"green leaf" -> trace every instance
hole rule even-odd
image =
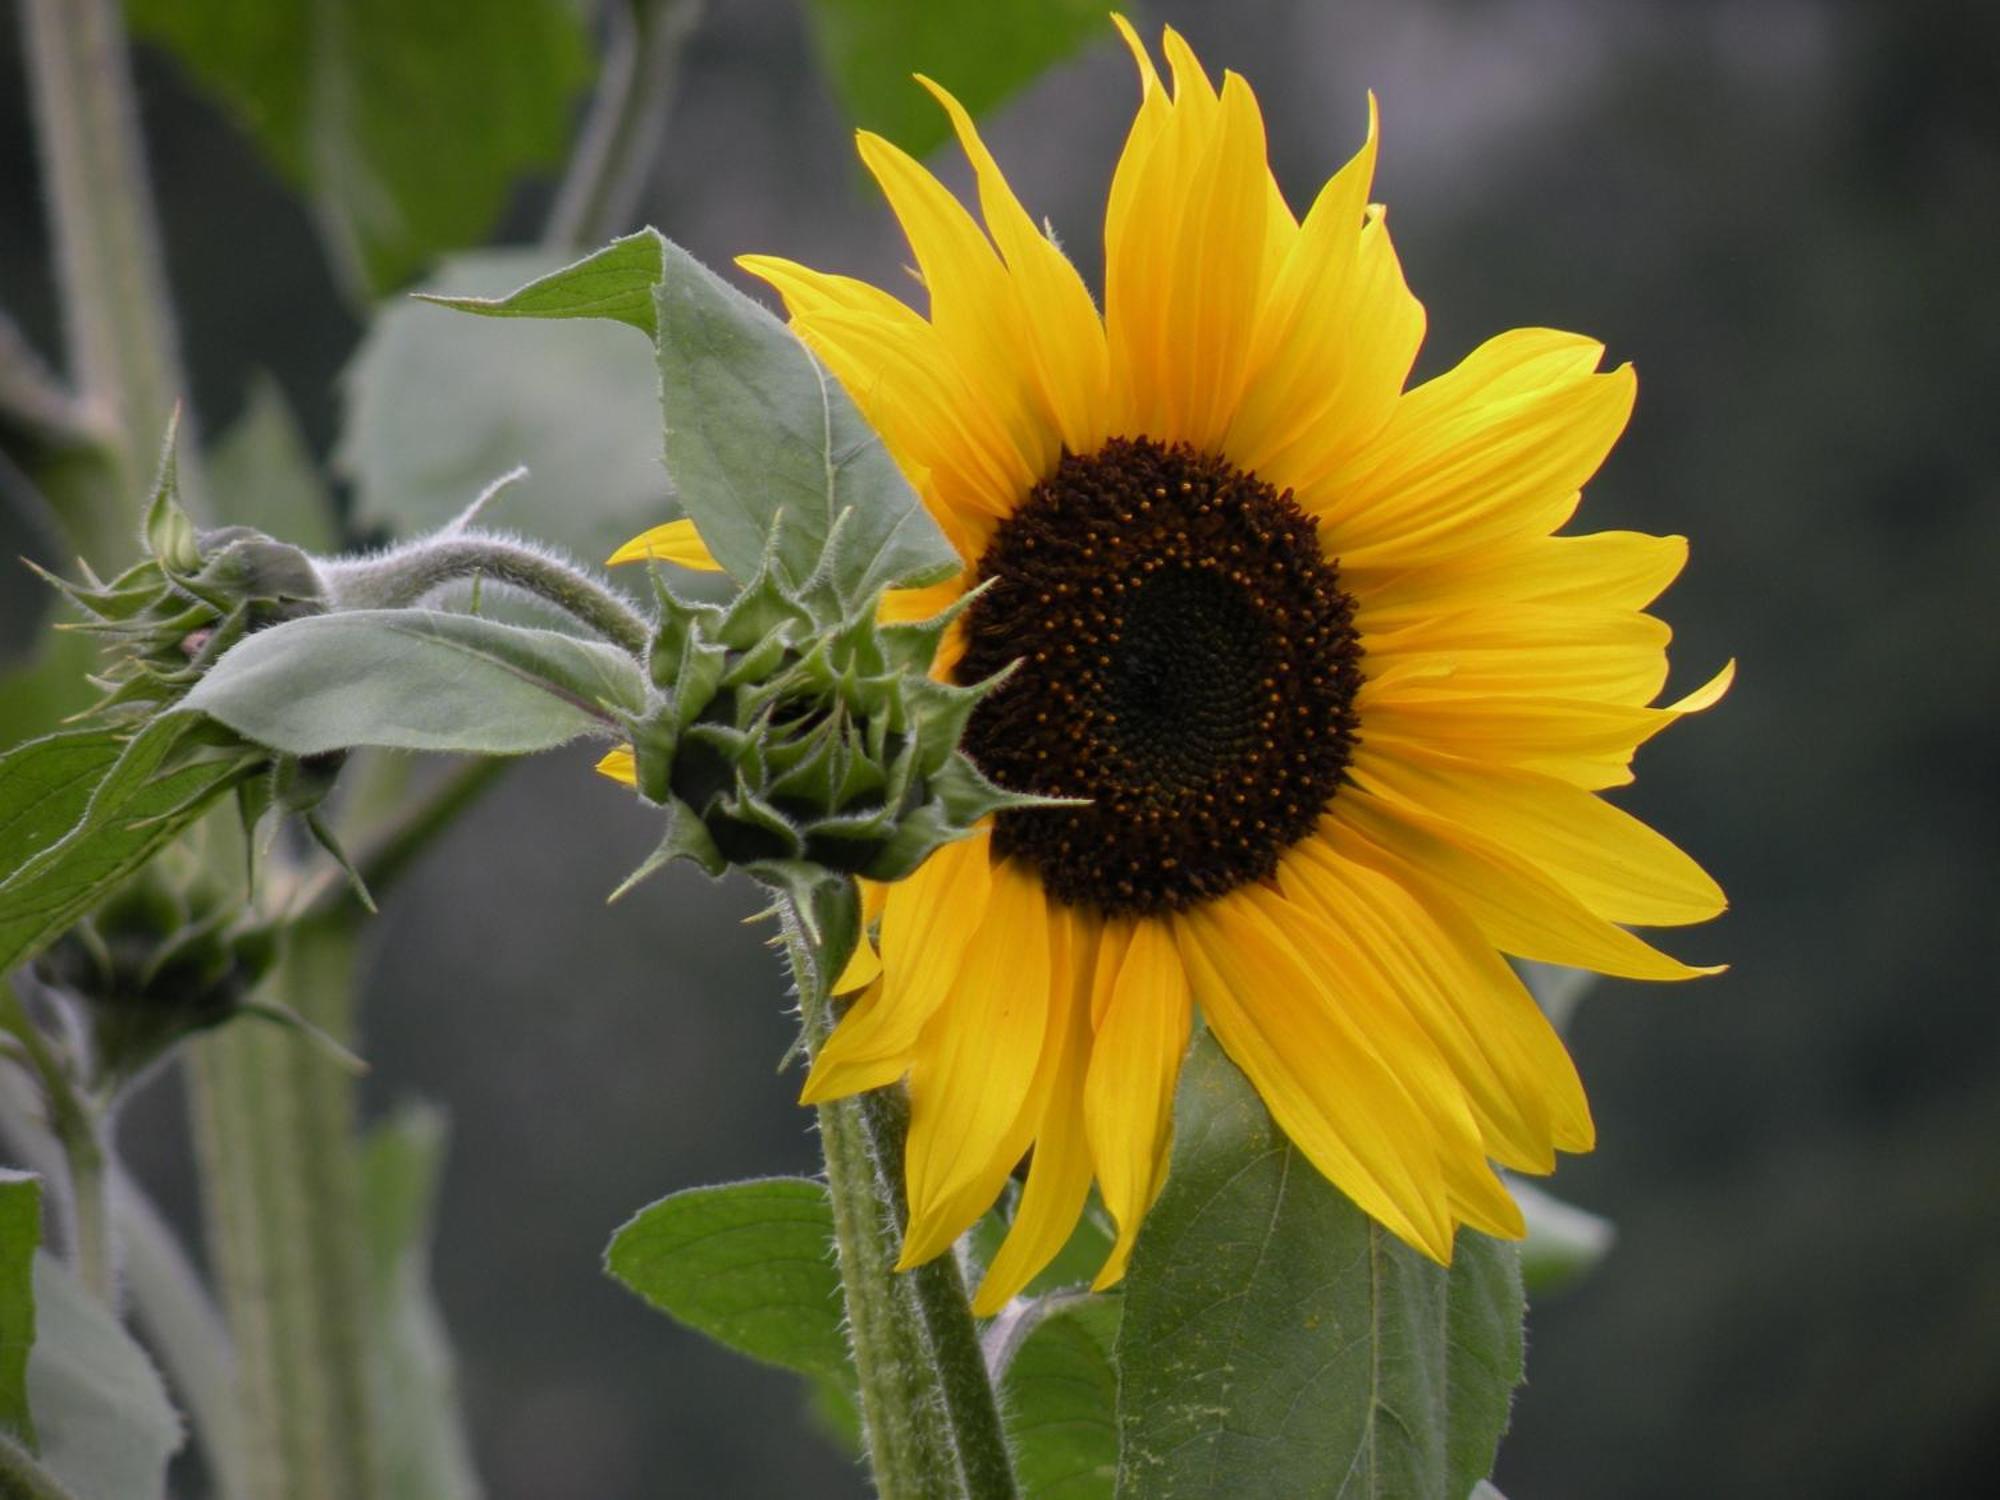
[[[33,1281],[38,1331],[28,1363],[28,1389],[39,1433],[42,1464],[80,1500],[154,1500],[163,1494],[167,1464],[182,1443],[182,1425],[149,1358],[104,1305],[93,1298],[59,1262],[40,1252],[34,1262]]]
[[[299,619],[251,635],[223,656],[183,701],[260,745],[301,756],[366,745],[395,749],[510,755],[549,750],[583,734],[616,728],[612,710],[636,711],[644,703],[645,683],[636,663],[615,648],[552,631],[437,610],[358,610]]]
[[[919,584],[951,576],[960,561],[889,454],[838,383],[776,317],[668,241],[655,303],[667,466],[685,507],[717,561],[740,582],[753,577],[776,525],[778,558],[801,580],[815,567],[837,517],[851,509],[832,572],[835,581],[857,599],[892,583]]]
[[[197,714],[173,713],[156,718],[132,738],[86,796],[82,809],[68,832],[36,851],[28,834],[4,845],[5,862],[0,864],[0,973],[28,959],[81,917],[258,766],[258,758],[242,751],[204,746],[192,732],[200,725]],[[80,792],[77,783],[59,783],[63,763],[80,775],[85,756],[65,758],[39,748],[68,737],[55,736],[13,753],[34,750],[43,770],[24,774],[51,777],[52,814],[74,806]],[[47,830],[62,819],[31,813],[32,822],[16,821],[15,829]],[[0,806],[15,808],[13,800],[0,793]]]
[[[1462,1230],[1449,1273],[1399,1242],[1328,1184],[1272,1123],[1255,1091],[1205,1032],[1190,1051],[1177,1098],[1177,1132],[1168,1185],[1143,1228],[1128,1275],[1119,1344],[1120,1495],[1163,1500],[1247,1495],[1391,1497],[1464,1495],[1489,1469],[1522,1371],[1521,1287],[1513,1249]]]
[[[455,1368],[447,1332],[431,1290],[429,1260],[433,1215],[446,1144],[445,1118],[439,1109],[408,1107],[374,1127],[363,1144],[361,1194],[379,1378],[375,1386],[388,1500],[476,1500],[481,1492],[462,1423]]]
[[[664,241],[656,230],[647,229],[616,239],[598,251],[536,279],[503,296],[449,295],[428,292],[418,294],[420,299],[447,308],[485,316],[536,319],[607,319],[626,323],[653,339],[656,331],[653,289],[661,279]]]
[[[310,197],[337,267],[364,293],[400,286],[439,253],[485,238],[518,173],[557,163],[569,135],[572,98],[589,67],[578,7],[563,0],[516,0],[500,7],[447,0],[133,0],[127,7],[135,34],[168,47],[244,125],[282,175]]]
[[[1616,1239],[1616,1228],[1608,1219],[1559,1199],[1534,1184],[1511,1176],[1507,1182],[1526,1220],[1527,1236],[1519,1250],[1523,1280],[1528,1293],[1542,1294],[1570,1285],[1594,1268],[1609,1251]]]
[[[692,1189],[673,1194],[642,1210],[615,1234],[606,1253],[606,1271],[654,1307],[737,1352],[809,1377],[815,1416],[835,1437],[850,1441],[858,1434],[858,1405],[843,1326],[844,1300],[834,1252],[832,1212],[825,1185],[814,1180],[780,1177]]]
[[[33,1174],[0,1168],[0,1429],[18,1435],[32,1447],[36,1442],[27,1386],[27,1365],[37,1335],[32,1269],[41,1241],[41,1179]]]
[[[244,411],[216,443],[208,458],[208,489],[223,521],[252,528],[311,553],[332,553],[339,545],[333,504],[284,395],[273,377],[260,372],[251,382]]]
[[[343,381],[345,420],[336,451],[337,466],[355,482],[355,522],[412,537],[449,525],[498,476],[521,464],[531,471],[493,503],[485,518],[550,542],[577,557],[601,561],[631,537],[678,514],[660,462],[658,376],[646,345],[615,328],[588,321],[497,324],[449,315],[436,307],[413,302],[387,308],[375,319]],[[452,258],[427,284],[433,289],[458,293],[503,293],[561,264],[561,257],[540,251],[498,251]]]
[[[18,746],[0,757],[0,885],[30,859],[48,849],[78,823],[98,786],[123,752],[129,735],[103,729],[77,729],[58,733]]]
[[[624,322],[655,338],[665,419],[665,462],[679,497],[719,564],[740,582],[754,577],[776,524],[778,557],[800,581],[814,569],[838,515],[854,511],[842,532],[834,577],[855,598],[890,584],[932,582],[957,570],[958,559],[887,452],[833,377],[775,316],[653,230],[644,230],[501,297],[436,297],[445,306],[489,316],[555,319],[598,318]]]
[[[1113,1352],[1119,1318],[1119,1299],[1093,1296],[1044,1318],[1027,1337],[1007,1367],[1001,1388],[1022,1500],[1110,1500],[1116,1476],[1119,1452],[1116,1407],[1118,1381]]]
[[[919,156],[946,139],[950,128],[942,112],[910,75],[921,72],[949,88],[973,114],[982,113],[1092,38],[1109,36],[1105,6],[1091,0],[901,0],[808,0],[807,8],[826,65],[845,108],[858,125],[878,131]]]

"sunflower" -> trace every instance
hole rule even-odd
[[[1493,1165],[1539,1174],[1594,1143],[1592,1117],[1571,1059],[1502,953],[1646,980],[1699,975],[1626,930],[1712,918],[1726,903],[1716,884],[1673,844],[1596,794],[1626,781],[1640,743],[1725,692],[1731,669],[1679,703],[1659,707],[1669,629],[1644,611],[1683,567],[1685,540],[1621,532],[1556,536],[1629,418],[1636,379],[1589,338],[1539,328],[1502,333],[1436,379],[1404,389],[1425,327],[1370,192],[1378,145],[1373,98],[1365,144],[1296,218],[1270,175],[1257,99],[1233,72],[1216,89],[1181,36],[1165,31],[1171,90],[1123,20],[1143,94],[1106,207],[1104,308],[1019,202],[958,101],[928,80],[974,170],[983,225],[913,158],[864,132],[858,149],[907,233],[929,314],[870,285],[767,256],[744,257],[882,435],[965,563],[948,585],[889,596],[887,612],[921,618],[985,582],[954,628],[939,670],[967,683],[1020,663],[969,722],[966,751],[1001,786],[1087,801],[1004,814],[866,901],[875,931],[838,986],[856,997],[809,1071],[806,1103],[908,1082],[906,1266],[940,1254],[989,1207],[1031,1151],[1017,1212],[975,1300],[990,1315],[1052,1259],[1074,1229],[1094,1183],[1118,1232],[1098,1285],[1118,1280],[1166,1170],[1176,1078],[1197,1011],[1305,1157],[1386,1229],[1444,1263],[1459,1225],[1518,1238],[1523,1219]],[[617,557],[703,562],[699,539],[681,522],[638,538]]]

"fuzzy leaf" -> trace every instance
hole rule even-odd
[[[656,331],[653,288],[661,280],[664,239],[649,228],[614,240],[603,248],[501,296],[419,294],[421,299],[446,308],[485,316],[539,319],[599,318],[625,322],[652,339]]]
[[[47,1253],[36,1254],[33,1275],[38,1334],[28,1362],[28,1387],[39,1433],[42,1465],[78,1500],[155,1500],[164,1494],[167,1463],[183,1442],[182,1425],[148,1356],[108,1310]]]
[[[1177,1132],[1169,1180],[1138,1241],[1127,1282],[1119,1344],[1120,1496],[1167,1500],[1263,1494],[1360,1500],[1465,1495],[1489,1470],[1522,1370],[1522,1288],[1513,1248],[1462,1230],[1449,1273],[1402,1244],[1327,1183],[1272,1123],[1255,1091],[1206,1033],[1189,1054],[1177,1100]]]
[[[644,681],[635,663],[614,648],[551,631],[434,610],[354,610],[295,620],[249,636],[217,662],[184,701],[253,741],[290,754],[309,755],[358,746],[507,755],[546,751],[584,734],[614,729],[611,709],[637,710],[644,703]]]
[[[76,806],[86,769],[100,751],[85,748],[82,737],[56,736],[21,747],[0,764],[12,766],[31,751],[41,770],[22,775],[51,777],[52,816],[33,814],[10,825],[19,836],[0,846],[0,973],[28,959],[86,913],[253,770],[257,758],[240,751],[213,749],[189,758],[176,753],[200,721],[194,714],[174,713],[158,717],[129,741],[88,790],[67,832],[37,849],[32,845]],[[77,779],[60,780],[64,764]],[[0,810],[17,806],[9,795]]]
[[[663,276],[655,292],[656,338],[666,423],[666,462],[685,507],[717,561],[739,581],[753,578],[775,526],[777,555],[800,581],[816,566],[837,517],[851,509],[833,567],[834,580],[854,599],[894,583],[915,585],[950,576],[960,561],[889,454],[835,379],[772,313],[669,242],[663,245]]]
[[[165,45],[236,115],[282,175],[311,198],[335,263],[362,292],[383,292],[408,280],[438,253],[484,239],[519,172],[556,164],[570,132],[571,97],[587,76],[588,62],[578,8],[562,0],[514,0],[505,6],[467,5],[455,0],[170,0],[132,0],[127,9],[136,35]]]
[[[581,558],[602,559],[637,533],[678,514],[660,461],[658,379],[646,344],[614,327],[588,321],[494,323],[449,315],[436,307],[408,301],[387,307],[375,318],[344,378],[345,407],[335,462],[355,482],[355,522],[413,537],[448,525],[500,474],[520,464],[530,470],[485,512],[488,523],[521,530]],[[544,250],[500,250],[453,257],[426,283],[433,289],[455,293],[502,293],[560,264]]]
[[[16,1435],[33,1447],[35,1440],[27,1383],[27,1364],[37,1334],[32,1269],[41,1239],[42,1180],[33,1174],[0,1168],[0,1430]]]
[[[946,85],[974,114],[984,112],[1093,37],[1108,37],[1104,6],[1093,0],[1011,0],[1004,5],[985,0],[809,0],[807,7],[826,64],[843,105],[857,125],[878,131],[918,156],[946,140],[951,130],[943,112],[911,79],[920,72]]]
[[[672,1194],[642,1210],[615,1234],[606,1253],[607,1272],[654,1307],[739,1353],[807,1376],[814,1384],[816,1405],[838,1431],[854,1409],[853,1380],[842,1324],[844,1301],[833,1249],[834,1227],[825,1185],[805,1179],[780,1177],[692,1189]]]

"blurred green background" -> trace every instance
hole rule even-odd
[[[1534,323],[1591,331],[1641,372],[1633,428],[1587,497],[1580,524],[1689,534],[1694,561],[1666,601],[1682,685],[1742,658],[1734,696],[1647,750],[1627,803],[1704,860],[1733,895],[1733,914],[1667,945],[1731,973],[1683,988],[1601,985],[1571,1033],[1600,1120],[1601,1148],[1558,1173],[1554,1190],[1617,1221],[1619,1244],[1590,1280],[1532,1310],[1529,1376],[1496,1478],[1512,1498],[1984,1495],[2000,1453],[2000,1030],[1991,957],[2000,898],[2000,611],[2000,11],[1981,3],[1635,0],[1248,0],[1151,4],[1145,19],[1180,24],[1211,67],[1241,70],[1260,92],[1278,176],[1297,205],[1359,144],[1367,87],[1383,100],[1382,198],[1432,330],[1419,374],[1436,373],[1495,330]],[[645,1310],[598,1271],[604,1241],[634,1208],[675,1187],[812,1167],[815,1145],[778,1062],[791,1033],[750,891],[676,870],[609,910],[602,899],[655,835],[578,750],[520,767],[438,850],[377,923],[364,1041],[375,1108],[415,1094],[444,1102],[455,1124],[435,1276],[458,1345],[475,1446],[494,1499],[862,1493],[857,1471],[801,1418],[793,1380],[743,1363]],[[198,411],[212,434],[241,409],[256,371],[274,374],[322,454],[344,429],[342,376],[364,324],[336,287],[307,210],[174,61],[142,49],[137,82]],[[897,285],[904,247],[852,158],[847,129],[792,0],[728,0],[694,31],[641,214],[714,264],[755,248]],[[1130,65],[1108,31],[989,115],[988,140],[1094,281],[1103,194],[1135,96]],[[0,2],[0,303],[42,350],[60,347],[14,7]],[[180,1103],[168,1079],[129,1112],[124,1144],[139,1173],[191,1219]],[[643,475],[658,441],[643,388],[601,441],[605,470]],[[17,652],[43,601],[21,573],[0,585],[0,629]],[[551,186],[519,185],[496,237],[533,238]],[[542,489],[499,517],[532,532],[540,508],[588,503]],[[47,550],[15,519],[8,550]],[[497,361],[513,325],[481,325]],[[490,452],[489,475],[538,453]]]

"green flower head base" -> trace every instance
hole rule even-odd
[[[84,567],[81,584],[42,573],[88,616],[73,627],[103,638],[108,663],[93,680],[106,694],[90,712],[111,719],[141,719],[174,705],[217,660],[246,635],[283,621],[323,612],[326,607],[320,576],[307,553],[242,526],[199,532],[177,500],[174,438],[170,431],[158,478],[146,511],[143,540],[148,556],[107,583]]]
[[[980,820],[1002,809],[1033,803],[989,783],[957,747],[973,708],[1006,674],[966,688],[935,681],[929,672],[956,609],[916,624],[878,622],[879,594],[848,601],[820,571],[799,586],[785,579],[773,549],[737,598],[725,607],[682,601],[655,575],[660,617],[646,657],[651,684],[647,710],[629,718],[630,760],[617,751],[602,766],[672,815],[665,840],[620,892],[674,858],[690,858],[715,875],[734,865],[774,886],[803,892],[833,874],[894,881],[908,875],[938,846],[967,835]]]

